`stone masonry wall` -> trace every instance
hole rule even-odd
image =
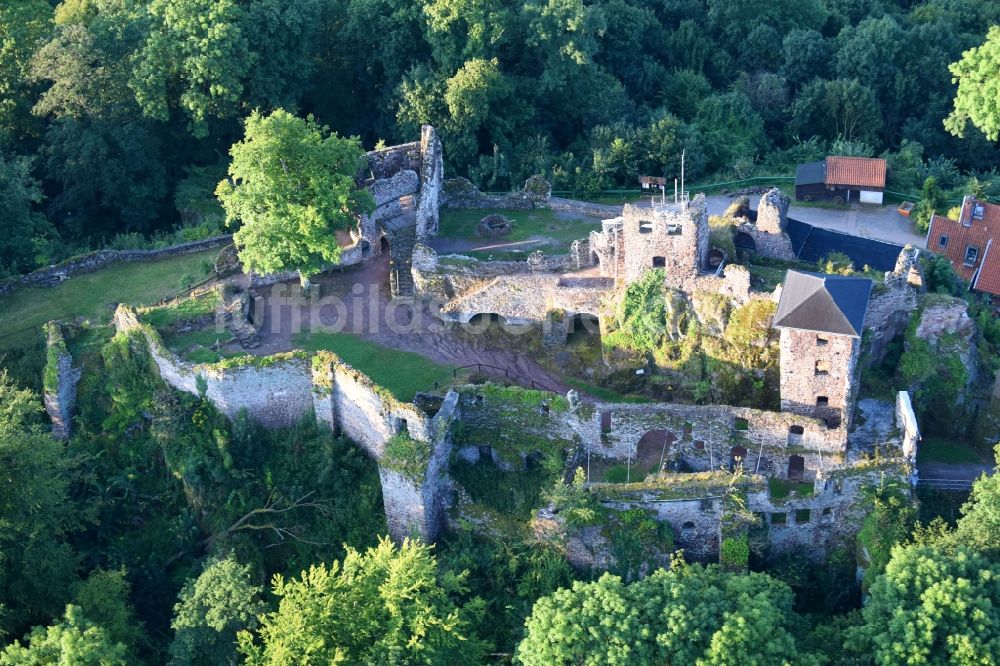
[[[207,239],[185,243],[165,248],[146,250],[102,250],[66,260],[62,263],[38,270],[23,276],[10,278],[0,283],[0,296],[4,296],[19,288],[37,285],[52,286],[76,275],[92,272],[110,264],[125,262],[155,260],[173,256],[193,253],[231,243],[232,235],[223,235]]]
[[[199,376],[204,383],[205,395],[227,417],[234,418],[240,410],[246,409],[250,417],[268,428],[291,426],[312,408],[312,378],[306,355],[293,353],[264,358],[250,357],[245,365],[193,364],[182,361],[163,345],[158,333],[149,326],[141,322],[132,308],[122,305],[116,310],[114,322],[119,332],[139,332],[144,336],[151,355],[164,381],[175,388],[199,396]]]
[[[422,128],[420,147],[421,155],[420,181],[416,212],[417,239],[424,241],[437,235],[439,230],[439,210],[443,179],[443,149],[441,141],[433,127],[425,124]]]
[[[621,233],[623,240],[623,273],[619,276],[627,282],[638,281],[647,271],[657,268],[665,269],[667,285],[691,293],[694,289],[694,282],[706,264],[709,238],[706,203],[703,195],[699,195],[685,207],[679,205],[660,210],[647,209],[626,205],[623,210]],[[602,262],[602,275],[608,274]]]
[[[923,280],[917,260],[919,252],[911,246],[907,246],[901,251],[894,271],[884,273],[884,284],[880,285],[876,284],[870,299],[864,322],[864,327],[868,333],[868,345],[866,363],[870,365],[879,363],[884,359],[888,344],[905,330],[912,314],[918,308]]]
[[[849,414],[856,382],[856,368],[860,342],[859,338],[794,329],[782,328],[780,332],[780,379],[781,407],[783,411],[830,420],[833,425],[841,423],[849,424]],[[820,404],[819,397],[827,398],[827,405]]]
[[[47,362],[44,370],[43,393],[44,404],[51,421],[53,437],[60,440],[68,439],[72,430],[72,416],[75,409],[76,387],[81,375],[81,370],[72,368],[72,357],[67,349],[61,328],[57,322],[49,322],[45,327],[47,351]]]

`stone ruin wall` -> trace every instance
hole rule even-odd
[[[748,235],[753,241],[756,254],[765,257],[794,262],[797,258],[787,231],[787,214],[790,203],[789,198],[783,194],[779,188],[773,188],[763,194],[758,205],[755,222],[745,221],[737,226],[737,232]]]
[[[850,413],[858,381],[857,362],[860,345],[860,339],[844,335],[822,334],[812,331],[781,328],[779,341],[780,357],[779,361],[781,405],[782,411],[801,414],[838,423],[850,424]],[[827,396],[828,404],[824,406],[816,404],[818,396]],[[826,363],[825,374],[821,374],[819,363]],[[827,341],[821,345],[822,337]]]
[[[75,410],[76,388],[81,375],[81,369],[72,367],[73,359],[67,349],[60,325],[56,322],[50,322],[45,326],[47,354],[47,362],[44,372],[45,378],[43,396],[44,405],[52,423],[52,436],[60,440],[67,440],[72,432],[72,417]],[[49,386],[49,377],[55,380],[55,386]]]
[[[420,187],[416,212],[416,234],[419,241],[437,236],[439,229],[439,212],[443,181],[443,146],[434,128],[428,125],[423,125],[421,132],[420,151],[421,155],[420,178]]]
[[[864,322],[864,326],[867,332],[867,353],[864,361],[868,366],[880,363],[884,359],[888,345],[895,337],[902,334],[919,305],[923,279],[918,263],[919,251],[911,246],[905,246],[900,254],[893,272],[885,272],[883,285],[876,284],[872,292]]]
[[[434,541],[440,524],[439,485],[443,459],[447,459],[449,440],[438,435],[449,430],[447,420],[454,417],[454,409],[441,409],[433,420],[413,405],[395,400],[389,393],[338,359],[314,370],[305,353],[256,358],[246,365],[230,367],[191,364],[182,361],[166,348],[155,329],[141,322],[132,308],[120,305],[113,319],[118,332],[136,331],[144,336],[151,356],[164,382],[179,390],[199,396],[198,377],[205,382],[205,397],[231,420],[244,408],[254,420],[269,428],[288,427],[313,410],[319,420],[344,433],[359,445],[378,463],[387,523],[392,537],[398,541],[416,532],[423,540]],[[431,450],[430,463],[423,479],[418,483],[382,465],[385,442],[403,428],[403,419],[411,438],[428,443]]]
[[[803,458],[805,479],[814,478],[824,471],[841,467],[846,460],[847,434],[844,429],[829,429],[824,422],[793,414],[719,405],[704,406],[667,404],[637,405],[600,403],[591,419],[577,420],[570,425],[582,442],[581,453],[619,461],[635,458],[644,435],[665,430],[673,440],[668,446],[665,463],[682,463],[693,471],[713,471],[730,465],[734,447],[747,450],[742,462],[745,472],[787,479],[789,455],[797,455]],[[661,446],[662,439],[654,435],[651,446]]]
[[[636,281],[659,264],[665,271],[667,285],[690,293],[694,291],[694,281],[703,270],[707,261],[709,238],[706,203],[704,195],[697,195],[685,209],[658,211],[626,205],[623,210],[621,234],[623,239],[622,249],[623,273],[619,276],[629,283]]]
[[[230,244],[232,240],[231,233],[206,239],[184,243],[165,248],[145,250],[100,250],[67,260],[59,264],[39,269],[28,274],[9,278],[0,282],[0,296],[5,296],[22,287],[39,286],[54,286],[66,279],[98,270],[110,264],[138,261],[158,260],[167,257],[194,253]]]

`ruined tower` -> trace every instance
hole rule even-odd
[[[864,320],[872,285],[869,279],[810,273],[790,270],[786,275],[773,325],[780,330],[780,393],[782,410],[826,420],[830,427],[848,426],[857,383],[856,371]]]
[[[621,279],[627,282],[637,281],[650,269],[665,269],[667,286],[689,291],[698,275],[707,270],[707,258],[709,247],[709,232],[706,203],[703,195],[698,195],[693,200],[661,204],[656,202],[650,207],[625,206],[621,217],[604,221],[602,232],[591,233],[590,246],[600,262],[602,275]]]

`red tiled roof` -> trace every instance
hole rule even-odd
[[[991,241],[986,251],[982,266],[974,283],[974,288],[978,291],[986,292],[995,296],[1000,296],[1000,246],[995,242]]]
[[[826,168],[825,185],[830,186],[845,186],[863,188],[884,188],[886,180],[886,163],[885,159],[856,157],[830,156],[826,160]]]
[[[932,217],[926,244],[928,250],[945,255],[951,260],[956,271],[964,280],[975,281],[974,287],[978,290],[1000,296],[1000,205],[977,201],[967,196],[963,202],[959,221],[936,215]],[[967,266],[965,260],[966,251],[970,246],[978,249],[977,259]],[[983,219],[973,218],[973,209],[977,204],[983,206]],[[941,247],[942,236],[947,236],[946,246]]]

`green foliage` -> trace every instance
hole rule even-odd
[[[989,29],[985,40],[981,45],[964,52],[961,60],[951,64],[949,68],[958,86],[954,101],[954,109],[945,121],[945,125],[950,132],[959,136],[965,136],[967,123],[971,121],[987,138],[993,141],[1000,139],[1000,105],[996,102],[1000,95],[1000,88],[997,87],[1000,80],[1000,26],[994,26]]]
[[[990,662],[1000,650],[1000,565],[969,548],[960,546],[952,550],[944,550],[927,545],[908,545],[895,548],[882,576],[871,585],[869,601],[862,613],[866,625],[848,633],[848,639],[863,650],[869,647],[874,663],[883,665],[915,662],[971,665]]]
[[[37,627],[26,637],[25,642],[15,641],[0,653],[0,663],[4,666],[42,666],[48,664],[78,664],[82,666],[128,666],[131,662],[127,645],[114,641],[107,630],[86,618],[77,606],[69,605],[61,622],[47,627]]]
[[[238,631],[256,629],[257,618],[266,608],[261,599],[262,587],[253,584],[251,568],[238,562],[234,554],[210,561],[198,576],[188,580],[179,595],[171,625],[175,633],[169,649],[172,666],[238,663],[236,636]]]
[[[921,253],[920,258],[925,285],[930,292],[960,296],[968,291],[968,285],[958,276],[950,259],[942,255],[931,253]]]
[[[533,542],[519,542],[507,539],[488,540],[476,537],[470,531],[462,530],[458,532],[446,534],[436,546],[441,567],[454,572],[469,571],[468,580],[471,593],[485,601],[486,611],[474,633],[493,643],[497,652],[512,653],[523,633],[525,618],[531,613],[532,607],[538,598],[570,585],[574,578],[573,572],[565,558],[556,548]]]
[[[53,233],[51,226],[37,208],[42,199],[40,183],[31,175],[30,160],[24,157],[8,156],[0,151],[0,206],[5,212],[0,239],[0,278],[26,271],[49,258],[48,243]],[[0,107],[0,125],[2,121],[3,111]],[[0,81],[0,91],[4,87]]]
[[[547,461],[524,470],[506,471],[498,468],[490,461],[481,459],[474,464],[459,460],[449,466],[449,475],[468,492],[473,501],[500,512],[512,515],[522,520],[527,520],[539,505],[542,492],[554,483],[556,474],[562,470],[562,460]]]
[[[866,518],[858,535],[858,542],[867,550],[869,564],[865,571],[864,581],[869,588],[884,570],[892,555],[893,547],[906,540],[915,521],[916,512],[907,489],[897,484],[890,483],[867,490],[872,509]]]
[[[469,632],[483,614],[483,601],[476,599],[467,600],[466,574],[441,571],[428,546],[407,540],[398,549],[386,539],[363,553],[349,548],[343,562],[314,565],[293,580],[276,575],[272,591],[280,600],[276,611],[261,616],[256,638],[246,630],[239,635],[240,649],[249,664],[367,662],[384,660],[402,664],[462,664],[479,662],[487,645]]]
[[[386,441],[382,465],[397,472],[416,483],[421,484],[425,477],[427,468],[430,458],[430,443],[412,439],[406,432],[400,432]]]
[[[657,269],[647,272],[638,280],[628,285],[624,295],[618,304],[615,316],[618,329],[604,338],[605,346],[622,346],[635,351],[652,352],[662,344],[667,324],[667,298],[664,284],[665,274],[663,269]]]
[[[611,511],[603,511],[604,531],[609,540],[614,562],[611,572],[629,580],[637,579],[647,571],[654,570],[674,551],[674,536],[669,522],[654,519],[645,509],[635,508],[619,512]]]
[[[939,186],[937,179],[933,176],[928,176],[923,183],[921,194],[916,206],[911,213],[910,218],[913,222],[916,230],[919,234],[926,234],[929,228],[932,215],[936,213],[945,214],[945,202],[944,195]]]
[[[317,273],[325,264],[338,263],[341,251],[334,232],[353,228],[357,214],[373,209],[371,193],[357,187],[354,178],[362,165],[363,155],[359,140],[341,138],[316,122],[312,116],[302,119],[280,109],[265,117],[256,111],[246,119],[244,139],[232,146],[229,179],[219,183],[216,193],[226,212],[228,224],[242,224],[233,237],[244,269],[263,274],[295,270],[306,276]]]
[[[0,371],[0,469],[5,470],[4,482],[0,486],[0,583],[0,604],[6,610],[0,627],[17,635],[32,624],[41,622],[59,612],[66,600],[68,586],[75,578],[76,556],[67,541],[68,534],[79,529],[85,516],[70,498],[70,487],[78,463],[40,425],[41,404],[37,395],[14,385],[5,371]]]
[[[27,74],[28,62],[33,53],[41,46],[51,30],[52,14],[51,6],[44,0],[13,0],[0,6],[0,34],[5,35],[0,47],[0,149],[4,149],[30,132],[30,97],[32,90],[29,84]]]
[[[818,262],[818,271],[824,273],[850,276],[855,274],[855,269],[853,261],[850,257],[845,254],[838,252],[831,252]]]
[[[670,570],[656,570],[646,579],[626,585],[621,578],[606,573],[593,583],[574,583],[572,589],[563,589],[539,600],[527,621],[525,638],[518,647],[517,657],[524,665],[565,663],[601,665],[675,663],[817,663],[813,656],[796,645],[791,591],[784,584],[758,573],[743,575],[729,573],[716,566],[686,565],[676,557]]]
[[[720,560],[722,565],[736,569],[740,569],[744,568],[748,565],[750,552],[749,540],[748,535],[744,533],[736,537],[727,537],[722,540],[720,550]]]

